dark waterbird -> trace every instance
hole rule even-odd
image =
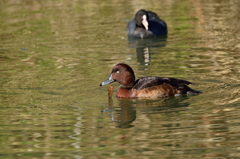
[[[141,9],[136,13],[135,18],[130,21],[129,22],[127,27],[128,35],[128,36],[133,37],[139,37],[141,38],[158,36],[162,35],[166,35],[168,33],[166,24],[163,20],[159,18],[157,14],[151,11],[147,11],[143,9]]]
[[[191,82],[183,80],[173,78],[157,77],[151,76],[139,78],[139,79],[135,81],[135,76],[133,71],[131,67],[126,64],[122,63],[119,63],[113,67],[112,71],[110,75],[107,80],[101,83],[100,86],[109,84],[113,82],[117,82],[121,84],[117,92],[117,97],[122,98],[150,98],[165,97],[178,95],[183,94],[198,94],[202,92],[194,90],[187,86],[187,85],[192,84]],[[112,94],[112,89],[110,86],[109,90],[110,98]]]

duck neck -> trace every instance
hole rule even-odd
[[[135,76],[133,72],[131,74],[130,72],[128,76],[124,76],[126,77],[125,80],[120,82],[121,86],[120,84],[120,88],[130,89],[134,86],[135,80]]]
[[[122,98],[133,98],[131,97],[135,95],[133,92],[135,91],[131,89],[133,88],[124,88],[120,86],[117,92],[117,97]]]
[[[125,89],[132,89],[133,86],[131,85],[128,86],[124,85],[120,85],[120,87],[118,88]]]

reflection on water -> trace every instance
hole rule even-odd
[[[109,99],[109,105],[107,107],[103,109],[103,113],[106,115],[110,115],[113,122],[117,123],[117,126],[115,127],[122,128],[129,128],[133,126],[133,125],[130,124],[134,121],[135,121],[136,117],[136,111],[134,107],[127,101],[123,100],[119,100],[119,105],[118,107],[114,107],[113,104],[113,100],[111,99]]]
[[[181,95],[183,96],[174,97],[162,98],[156,100],[142,99],[123,99],[119,98],[116,106],[113,105],[115,105],[112,99],[110,98],[108,102],[108,105],[104,107],[102,111],[105,114],[103,115],[107,115],[111,116],[111,120],[116,123],[118,128],[129,128],[134,126],[135,125],[130,124],[136,120],[137,113],[136,115],[136,109],[139,109],[141,112],[141,114],[152,114],[165,113],[177,111],[174,108],[178,109],[182,107],[187,107],[189,103],[180,103],[183,101],[189,98],[185,95]]]
[[[234,152],[238,153],[238,142],[233,142],[239,135],[235,133],[239,131],[236,125],[240,122],[238,118],[231,115],[234,110],[229,109],[217,110],[206,110],[206,108],[201,110],[190,104],[189,99],[193,98],[197,98],[197,96],[186,97],[188,96],[184,96],[177,98],[174,97],[163,101],[155,100],[145,100],[126,99],[110,100],[107,107],[106,105],[103,109],[103,113],[110,121],[110,119],[115,123],[115,127],[120,128],[129,128],[127,129],[121,130],[121,135],[119,135],[119,143],[126,143],[121,147],[127,150],[124,155],[141,155],[154,154],[156,152],[164,157],[176,158],[180,153],[182,157],[199,158],[203,156],[208,157],[216,157],[220,158],[228,154],[231,156],[237,156]],[[223,116],[228,117],[233,116],[226,120]]]
[[[140,65],[149,65],[151,60],[151,48],[154,48],[159,47],[157,48],[165,47],[167,42],[167,35],[165,36],[163,36],[151,38],[140,38],[128,37],[129,44],[129,48],[131,48],[136,49],[137,57],[137,61],[138,61]]]
[[[239,85],[240,81],[239,53],[240,49],[239,40],[240,34],[239,29],[240,1],[233,0],[197,1],[192,0],[180,1],[161,0],[121,1],[98,0],[84,1],[51,0],[25,1],[8,0],[0,2],[0,142],[0,158],[46,159],[57,158],[165,158],[239,158],[240,154],[240,107]],[[195,96],[180,96],[167,99],[141,100],[118,99],[114,97],[109,102],[107,94],[107,88],[99,87],[99,83],[108,75],[113,66],[120,62],[124,62],[130,65],[138,76],[157,76],[178,78],[191,81],[197,84],[195,90],[203,90],[202,94]],[[140,8],[154,11],[167,22],[169,31],[168,36],[142,39],[128,39],[126,28],[127,23]]]

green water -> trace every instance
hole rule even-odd
[[[2,0],[0,4],[0,145],[0,158],[48,159],[53,158],[151,158],[173,159],[178,158],[222,158],[239,158],[240,154],[240,80],[240,70],[239,63],[240,41],[239,23],[240,19],[240,2],[233,0],[194,1],[190,0],[180,1],[147,0],[139,1],[92,1],[43,0],[33,1],[12,1]],[[107,96],[107,86],[99,86],[109,75],[113,66],[121,62],[129,64],[135,72],[136,77],[150,76],[173,77],[191,81],[197,85],[192,88],[204,92],[196,96],[182,96],[165,99],[119,99],[115,97],[118,84],[114,84],[114,96],[110,101]],[[142,8],[156,12],[168,25],[169,33],[167,37],[140,39],[128,39],[126,27],[129,20],[133,18],[136,11]]]

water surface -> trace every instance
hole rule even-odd
[[[239,24],[240,18],[240,3],[234,0],[226,1],[215,0],[211,1],[144,1],[68,1],[64,0],[58,1],[51,0],[45,1],[12,1],[0,1],[0,139],[0,158],[138,158],[238,158],[240,153],[240,122],[239,118],[240,110],[239,82],[240,77],[239,64],[240,40]],[[181,96],[162,99],[119,99],[115,97],[118,84],[114,84],[114,97],[109,100],[107,96],[107,86],[100,87],[99,84],[108,77],[113,66],[120,62],[128,63],[135,72],[137,78],[145,76],[157,76],[178,78],[191,81],[197,85],[192,88],[204,92],[196,96]],[[128,39],[126,30],[127,22],[133,18],[136,11],[141,8],[154,11],[168,24],[169,34],[163,37],[143,39]]]

